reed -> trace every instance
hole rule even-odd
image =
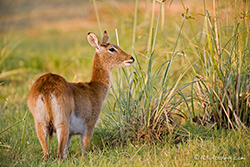
[[[199,52],[199,57],[201,65],[199,70],[196,74],[197,81],[195,86],[191,89],[192,99],[192,106],[197,106],[199,109],[197,115],[194,120],[199,122],[204,125],[208,123],[221,127],[233,129],[250,125],[250,121],[249,117],[250,113],[250,103],[249,99],[250,91],[250,84],[249,47],[249,31],[248,27],[249,23],[248,18],[248,8],[249,2],[235,1],[235,13],[233,29],[230,36],[228,28],[228,21],[224,22],[220,17],[219,1],[213,1],[213,18],[207,9],[204,18],[206,34],[207,38],[205,42],[206,44],[204,48],[198,48]],[[227,25],[226,27],[220,25]],[[227,18],[229,17],[227,12]]]

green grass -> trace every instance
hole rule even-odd
[[[28,114],[27,119],[27,131],[26,131],[24,143],[21,143],[21,133],[16,134],[15,132],[19,131],[21,132],[25,123],[23,122],[13,128],[0,141],[4,141],[1,146],[1,166],[12,166],[16,165],[21,166],[55,165],[66,166],[129,166],[177,166],[182,165],[191,166],[195,165],[200,166],[206,165],[211,166],[216,165],[221,166],[230,166],[234,165],[239,166],[247,166],[250,162],[248,158],[250,153],[248,149],[250,145],[249,136],[249,131],[238,130],[236,133],[224,130],[212,131],[209,129],[203,129],[196,127],[193,129],[192,134],[187,135],[185,142],[177,144],[174,144],[171,139],[167,139],[163,142],[154,144],[145,142],[146,143],[128,143],[124,146],[114,145],[106,145],[104,146],[97,141],[101,133],[98,127],[95,133],[89,150],[84,157],[81,158],[79,137],[73,137],[70,147],[70,153],[68,159],[59,163],[56,158],[57,141],[56,138],[49,144],[51,151],[51,157],[47,163],[42,160],[42,151],[34,129],[31,114]]]
[[[22,6],[13,6],[13,11],[19,11],[19,17],[13,13],[4,12],[5,16],[10,18],[10,30],[6,30],[3,19],[3,30],[0,35],[0,166],[153,166],[248,166],[250,154],[250,135],[249,130],[250,106],[249,95],[250,91],[249,8],[249,3],[244,5],[241,1],[209,2],[194,1],[193,3],[174,1],[169,8],[169,2],[160,3],[156,1],[154,6],[151,1],[138,1],[126,3],[122,2],[115,4],[110,1],[106,3],[98,1],[80,3],[76,6],[92,11],[84,19],[87,23],[83,26],[66,26],[70,23],[73,14],[77,17],[85,12],[76,10],[75,2],[66,3],[62,2],[60,8],[64,13],[50,10],[57,4],[52,3],[49,8],[39,8],[40,1],[34,1],[28,9]],[[86,81],[90,80],[93,53],[94,49],[87,43],[86,35],[90,30],[98,35],[103,28],[110,33],[110,42],[115,43],[118,38],[120,47],[135,57],[136,61],[132,67],[128,68],[116,69],[112,71],[112,84],[89,149],[84,157],[81,157],[79,135],[72,138],[68,160],[60,162],[56,161],[57,140],[55,136],[49,145],[51,157],[47,163],[42,160],[42,149],[36,135],[32,115],[28,110],[26,103],[27,96],[30,88],[36,79],[44,73],[49,72],[57,73],[63,76],[69,81]],[[32,11],[32,7],[37,7],[40,13],[30,18],[31,22],[41,20],[43,24],[28,26],[17,22]],[[48,19],[47,12],[59,20]],[[45,28],[39,26],[51,24],[55,27]],[[60,26],[63,22],[67,28],[63,30]],[[116,27],[119,37],[114,36]],[[99,19],[93,22],[97,14]],[[221,7],[213,9],[213,5]],[[216,21],[213,16],[216,12]],[[27,2],[23,0],[21,4]]]

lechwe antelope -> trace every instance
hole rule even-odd
[[[50,73],[41,76],[33,85],[29,93],[27,102],[30,110],[34,118],[36,131],[44,153],[44,158],[46,161],[49,157],[49,151],[47,145],[47,137],[52,135],[54,130],[56,132],[58,140],[58,144],[57,159],[64,159],[69,147],[70,139],[72,135],[80,135],[82,154],[83,154],[91,139],[95,125],[101,112],[103,103],[108,93],[110,81],[110,73],[111,69],[119,67],[129,66],[134,62],[134,58],[130,55],[121,50],[118,46],[108,43],[109,38],[106,30],[102,39],[102,43],[99,43],[97,36],[93,33],[88,33],[87,37],[89,44],[96,49],[93,62],[92,75],[90,82],[84,83],[81,82],[77,83],[72,83],[68,82],[62,77],[58,75]]]

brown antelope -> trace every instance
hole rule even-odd
[[[130,55],[121,50],[118,46],[108,43],[109,38],[108,33],[104,30],[104,35],[102,39],[102,43],[99,43],[97,36],[93,33],[88,33],[87,37],[89,44],[96,49],[93,62],[92,75],[90,82],[82,83],[83,82],[75,83],[67,82],[64,78],[58,75],[50,73],[44,75],[37,79],[29,93],[27,102],[30,110],[34,118],[36,131],[44,153],[44,159],[48,161],[49,155],[49,151],[47,145],[47,136],[52,137],[53,132],[56,132],[58,140],[58,144],[57,159],[64,159],[69,147],[70,139],[72,135],[80,135],[81,143],[81,150],[83,154],[89,143],[93,134],[94,128],[102,109],[103,103],[108,93],[110,81],[110,72],[113,68],[129,66],[134,62],[134,58]]]

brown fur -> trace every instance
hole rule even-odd
[[[92,72],[92,76],[90,82],[84,83],[69,83],[62,77],[58,75],[50,73],[41,76],[33,85],[29,93],[27,102],[30,110],[33,115],[37,134],[43,149],[45,161],[49,158],[49,153],[47,145],[47,137],[52,135],[53,131],[56,131],[58,140],[58,145],[57,158],[59,159],[64,158],[65,153],[68,149],[70,138],[72,135],[81,134],[82,154],[87,147],[92,137],[94,128],[101,111],[103,103],[107,95],[109,87],[111,69],[118,67],[129,66],[135,61],[131,56],[123,51],[117,46],[108,43],[108,35],[105,30],[101,45],[95,34],[89,33],[87,37],[89,42],[96,50],[94,57]],[[82,128],[82,130],[78,128]]]

